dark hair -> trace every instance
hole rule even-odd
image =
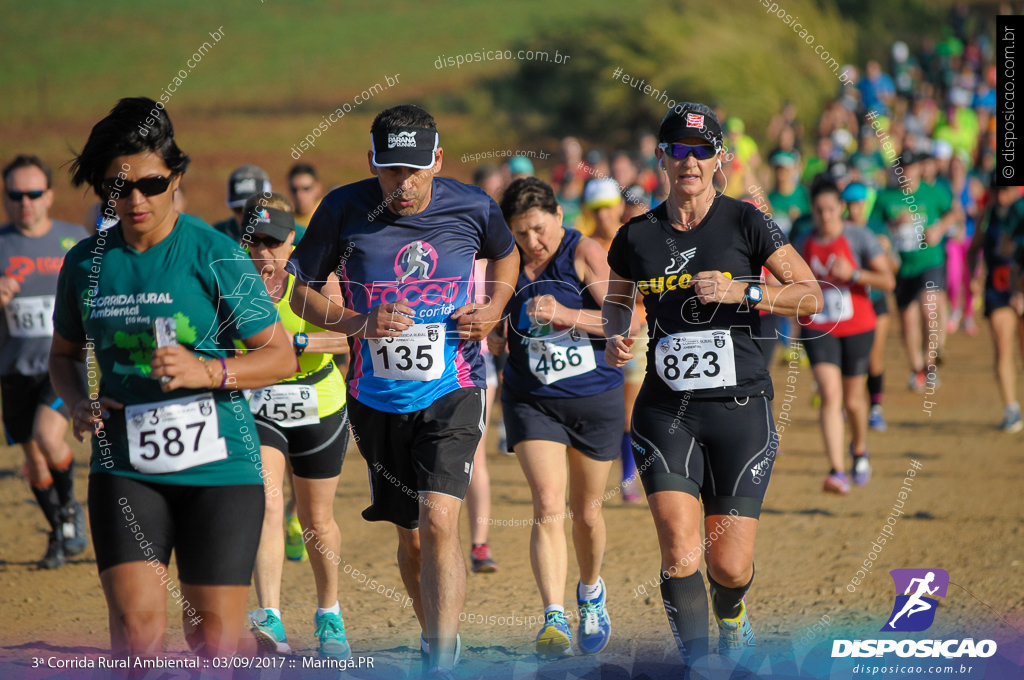
[[[533,208],[538,208],[551,214],[557,214],[559,205],[552,187],[545,182],[534,177],[525,177],[513,181],[506,189],[500,201],[500,208],[506,221]]]
[[[309,175],[314,178],[313,179],[318,181],[317,173],[313,165],[306,163],[297,163],[289,170],[288,177],[289,183],[295,176],[304,174]]]
[[[822,173],[813,180],[810,190],[810,199],[812,202],[819,196],[828,193],[835,194],[838,199],[842,202],[842,193],[838,186],[835,182],[833,178],[825,173]]]
[[[189,158],[175,143],[173,126],[163,104],[146,97],[121,98],[106,117],[94,125],[85,146],[73,161],[71,168],[72,184],[77,187],[87,184],[93,188],[97,195],[103,198],[102,183],[110,163],[117,157],[153,151],[158,154],[174,175],[182,175],[189,164]]]
[[[426,110],[414,105],[406,104],[392,107],[380,112],[375,118],[371,126],[371,135],[385,134],[402,127],[416,127],[437,130],[436,121]]]
[[[500,175],[501,173],[500,169],[495,165],[491,163],[483,163],[474,170],[473,177],[473,184],[478,185],[478,186],[484,181],[495,175]]]
[[[19,154],[9,163],[2,169],[2,178],[6,187],[9,174],[15,170],[25,167],[35,167],[42,171],[46,177],[47,190],[52,188],[52,171],[50,167],[41,160],[38,156],[25,154]]]

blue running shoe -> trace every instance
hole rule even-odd
[[[288,643],[282,621],[274,612],[269,609],[260,608],[249,613],[249,621],[259,649],[262,653],[291,654],[291,649]]]
[[[755,636],[747,616],[745,601],[741,601],[739,614],[733,618],[720,618],[715,610],[715,617],[719,628],[718,653],[724,655],[749,647],[757,646]],[[712,587],[712,599],[715,591]]]
[[[1024,427],[1024,421],[1021,414],[1020,406],[1016,404],[1004,408],[1004,417],[999,426],[1000,430],[1007,433],[1013,433],[1020,432]]]
[[[545,658],[554,658],[571,655],[572,635],[563,612],[548,612],[545,616],[545,622],[536,639],[536,650],[538,655]]]
[[[315,635],[319,641],[319,657],[345,660],[351,657],[351,651],[346,638],[343,621],[341,615],[331,612],[315,617],[316,625]]]
[[[606,646],[610,638],[610,619],[607,613],[604,580],[599,578],[601,593],[596,599],[586,601],[578,599],[580,614],[580,620],[577,645],[582,654],[595,654],[601,652]]]
[[[881,404],[875,404],[871,406],[869,413],[869,428],[874,431],[883,432],[887,431],[887,424],[884,418]]]

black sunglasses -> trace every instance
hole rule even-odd
[[[661,143],[657,146],[671,157],[677,160],[684,160],[691,152],[697,160],[706,160],[711,158],[716,155],[717,151],[715,147],[709,144],[691,145],[680,143]]]
[[[159,176],[143,178],[134,182],[121,179],[117,177],[108,178],[102,181],[101,185],[104,191],[112,198],[126,198],[130,196],[134,189],[138,189],[143,195],[149,197],[163,194],[169,188],[173,174],[166,177]]]
[[[252,246],[261,245],[269,249],[274,249],[282,245],[284,241],[265,236],[254,236],[250,238]]]
[[[24,197],[28,197],[31,200],[37,200],[45,194],[47,190],[41,190],[21,191],[9,190],[5,192],[10,200],[16,202],[20,202]]]

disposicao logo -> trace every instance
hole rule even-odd
[[[887,623],[882,627],[881,631],[917,632],[926,630],[933,624],[938,604],[938,598],[946,596],[949,580],[948,571],[936,569],[895,569],[890,571],[897,593],[892,612]]]
[[[886,632],[918,632],[926,630],[933,625],[940,598],[946,597],[949,580],[949,573],[940,568],[914,569],[907,568],[890,570],[895,587],[895,602],[885,624],[879,631]],[[881,657],[888,653],[895,653],[900,657],[988,658],[994,655],[998,649],[994,640],[982,640],[976,643],[972,638],[939,640],[932,639],[912,640],[834,640],[831,657]]]

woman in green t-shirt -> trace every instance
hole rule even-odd
[[[66,256],[59,276],[50,367],[54,388],[71,408],[75,436],[93,435],[89,493],[89,515],[99,574],[108,607],[112,650],[116,658],[151,656],[164,652],[167,592],[181,605],[186,640],[193,652],[211,658],[255,651],[245,624],[245,607],[264,509],[258,440],[242,389],[264,387],[292,374],[295,357],[253,265],[237,245],[196,218],[176,212],[172,199],[190,159],[176,145],[172,124],[163,106],[147,98],[122,99],[94,128],[71,168],[74,185],[90,185],[119,223],[80,242]],[[167,567],[174,551],[180,585],[171,580]],[[75,364],[87,359],[87,381],[84,385]],[[251,350],[244,356],[233,356],[236,339]]]

